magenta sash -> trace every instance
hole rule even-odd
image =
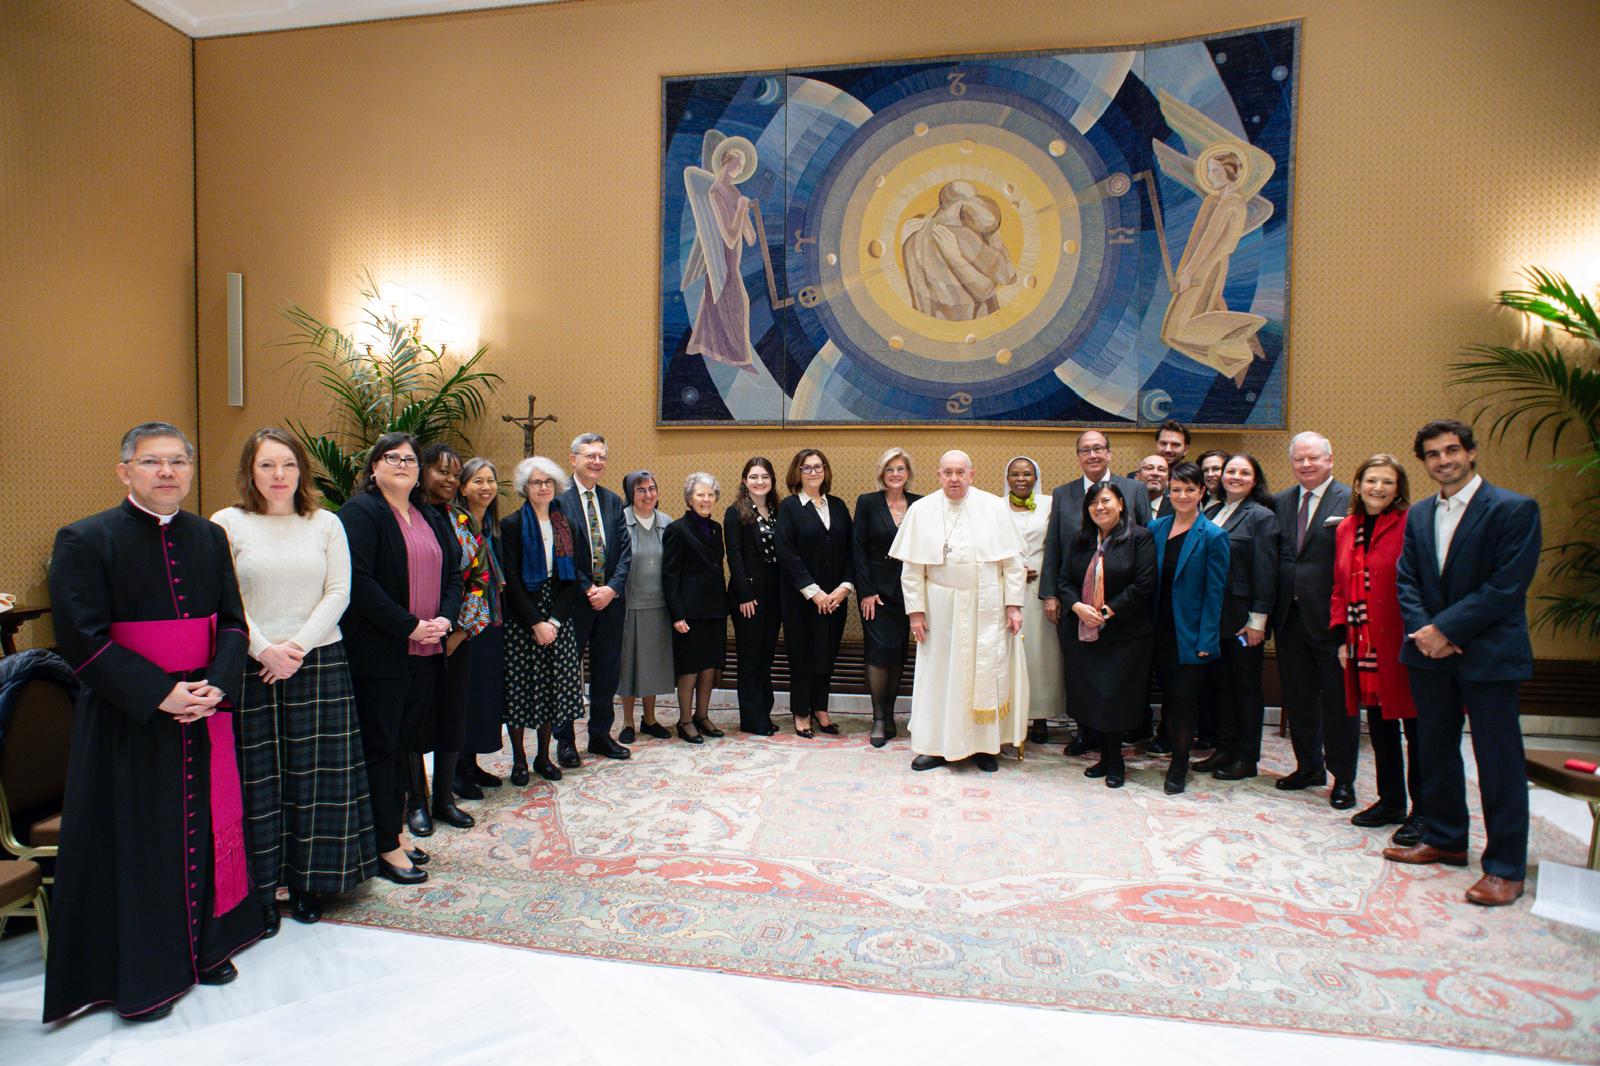
[[[249,891],[241,787],[238,773],[231,713],[218,713],[205,718],[210,750],[210,805],[214,859],[214,915],[221,916],[242,902]],[[216,615],[203,618],[111,623],[109,636],[113,642],[149,660],[170,675],[206,669],[214,652]]]

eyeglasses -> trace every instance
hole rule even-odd
[[[825,466],[818,464],[807,464],[800,467],[800,473],[819,474],[825,472]]]
[[[528,487],[538,489],[555,488],[555,480],[546,478],[548,479],[531,479],[526,483]]]
[[[418,459],[414,456],[403,456],[397,453],[387,453],[381,457],[383,462],[391,467],[402,468],[415,468],[418,464]]]
[[[192,465],[191,460],[186,457],[167,458],[146,456],[135,460],[131,464],[145,471],[154,472],[158,471],[164,467],[169,467],[175,472],[182,472],[188,470]]]
[[[1109,453],[1110,449],[1109,445],[1085,445],[1077,448],[1077,453],[1081,455],[1090,454]]]

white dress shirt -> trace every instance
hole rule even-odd
[[[1439,496],[1435,510],[1435,529],[1438,567],[1442,574],[1453,538],[1463,515],[1482,483],[1482,477],[1475,474],[1467,484],[1450,497]]]

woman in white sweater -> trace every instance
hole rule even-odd
[[[248,623],[250,660],[237,719],[245,805],[250,827],[252,880],[265,913],[268,937],[279,929],[276,895],[280,885],[288,889],[294,919],[310,924],[321,916],[321,895],[345,893],[376,873],[376,850],[367,778],[349,671],[338,625],[350,599],[350,556],[343,527],[334,514],[314,506],[309,461],[300,443],[282,430],[268,428],[255,432],[242,449],[237,484],[241,502],[211,516],[228,534]]]

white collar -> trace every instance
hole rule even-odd
[[[140,511],[156,519],[160,525],[164,527],[170,524],[177,515],[177,511],[164,515],[150,510],[139,503],[130,493],[127,499],[130,504]]]
[[[653,529],[657,516],[658,512],[654,511],[647,517],[639,515],[635,509],[630,506],[628,510],[635,524],[649,530]]]
[[[1081,480],[1084,487],[1085,491],[1110,481],[1112,476],[1108,467],[1107,473],[1098,481],[1091,480],[1087,474],[1081,475]]]
[[[1464,487],[1448,498],[1440,495],[1439,502],[1440,506],[1447,508],[1464,510],[1471,502],[1482,483],[1481,475],[1474,474]]]
[[[1302,486],[1300,486],[1301,493],[1308,494],[1320,502],[1320,497],[1331,483],[1333,478],[1331,474],[1320,484],[1316,488],[1307,490]]]
[[[826,494],[814,499],[802,491],[800,495],[803,503],[812,506],[819,511],[823,511],[828,509],[828,498]]]

